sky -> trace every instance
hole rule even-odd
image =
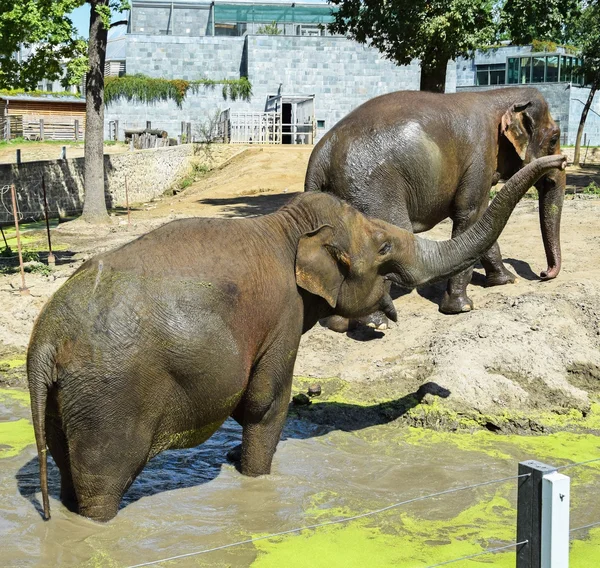
[[[71,14],[71,18],[77,30],[79,35],[83,36],[86,40],[89,35],[90,4],[86,4],[74,10]],[[122,14],[113,11],[112,21],[126,19],[126,13]]]

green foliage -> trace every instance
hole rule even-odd
[[[600,1],[596,0],[595,2],[591,2],[584,10],[575,28],[574,38],[576,42],[581,48],[581,52],[584,61],[582,68],[586,83],[600,89]]]
[[[400,65],[408,64],[413,58],[420,58],[422,67],[436,67],[445,66],[448,60],[460,56],[466,56],[468,52],[482,45],[493,43],[496,31],[493,15],[494,2],[490,0],[390,0],[383,2],[379,0],[331,0],[331,4],[340,8],[334,15],[334,21],[329,27],[332,32],[346,34],[360,43],[368,43],[379,49],[385,56]]]
[[[173,100],[180,108],[188,92],[198,93],[201,88],[213,88],[217,85],[223,85],[223,98],[234,100],[238,98],[248,100],[251,95],[251,84],[246,77],[236,80],[217,80],[203,79],[192,81],[177,79],[172,80],[151,78],[139,74],[135,75],[125,75],[121,77],[105,77],[105,104],[121,99],[131,101],[136,100],[146,103]]]
[[[533,52],[555,52],[558,46],[556,42],[549,40],[542,40],[534,39],[531,43]]]
[[[50,98],[61,97],[74,97],[81,98],[79,94],[75,94],[67,91],[55,92],[51,92],[35,90],[17,89],[0,89],[0,95],[8,96],[12,96],[25,95],[33,97],[46,97]]]
[[[506,31],[514,43],[522,45],[531,44],[535,41],[545,41],[556,42],[560,44],[566,43],[569,39],[575,23],[581,14],[581,0],[506,0],[502,9],[501,24],[502,31]]]
[[[260,35],[278,35],[282,34],[282,30],[278,28],[276,20],[270,23],[262,25],[258,28],[256,33]]]
[[[596,184],[593,180],[589,185],[584,188],[582,192],[583,194],[600,196],[600,185]]]

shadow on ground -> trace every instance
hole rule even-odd
[[[284,205],[291,199],[301,192],[291,192],[293,193],[273,194],[267,195],[261,194],[240,196],[229,198],[207,198],[198,200],[198,203],[215,206],[223,208],[223,216],[228,217],[248,217],[268,214],[274,212]]]
[[[164,451],[149,462],[127,491],[120,505],[120,510],[141,498],[176,489],[197,486],[215,479],[226,461],[226,454],[241,443],[241,428],[233,419],[228,419],[220,429],[205,443],[195,448]],[[335,402],[317,402],[308,406],[296,406],[290,403],[290,411],[281,439],[307,439],[324,435],[335,430],[350,432],[391,422],[401,417],[409,410],[419,405],[427,394],[447,398],[451,392],[432,381],[421,386],[416,392],[410,393],[396,400],[367,406]],[[31,503],[38,513],[42,515],[42,507],[36,495],[40,491],[38,458],[34,457],[22,466],[16,475],[17,486],[21,495]],[[50,497],[60,500],[60,472],[50,456],[48,466],[48,484]]]

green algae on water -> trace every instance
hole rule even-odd
[[[4,388],[0,388],[0,402],[9,402],[13,401],[18,403],[23,406],[30,406],[30,399],[29,392],[25,390],[20,389]]]
[[[13,457],[19,454],[29,445],[35,443],[33,428],[31,423],[25,419],[18,419],[20,420],[5,422],[0,422],[0,459]]]

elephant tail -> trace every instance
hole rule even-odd
[[[27,371],[31,402],[32,419],[38,455],[40,474],[40,481],[43,504],[43,513],[45,521],[50,519],[50,509],[48,493],[47,466],[47,450],[45,420],[47,402],[49,390],[52,385],[52,377],[56,375],[54,357],[43,349],[36,349],[34,345],[30,345],[27,360]]]

